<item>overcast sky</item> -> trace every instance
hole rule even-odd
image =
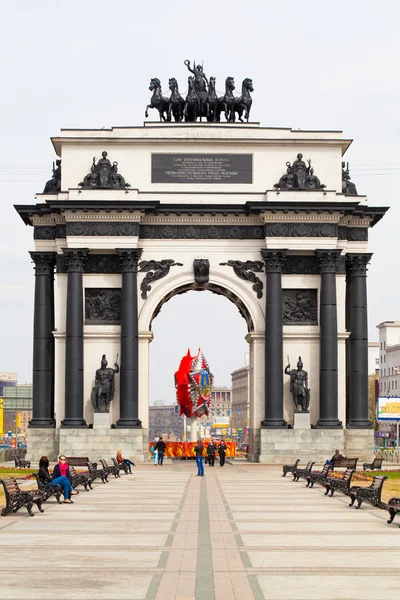
[[[281,126],[305,129],[340,129],[354,141],[346,156],[359,193],[367,193],[370,205],[391,205],[390,213],[370,232],[370,249],[374,254],[368,275],[370,340],[377,340],[376,324],[385,320],[400,320],[399,279],[397,268],[400,215],[400,164],[399,3],[394,0],[382,2],[363,0],[324,2],[318,0],[277,2],[269,0],[184,2],[176,0],[151,2],[72,0],[65,2],[0,0],[1,93],[0,195],[1,205],[0,272],[1,341],[0,346],[0,371],[17,371],[21,382],[31,382],[32,342],[33,273],[28,250],[32,248],[32,229],[24,226],[12,204],[30,204],[49,178],[54,155],[49,136],[58,135],[61,128],[91,128],[141,124],[150,95],[148,88],[150,77],[160,77],[166,90],[169,76],[177,77],[183,91],[187,73],[182,60],[204,60],[205,73],[217,77],[217,89],[228,74],[238,81],[250,76],[254,83],[252,119],[264,126]],[[244,364],[246,327],[244,321],[229,300],[206,293],[192,292],[169,301],[152,325],[156,337],[151,346],[151,400],[174,400],[173,373],[189,345],[194,353],[199,344],[206,353],[217,384],[230,385],[230,372]],[[203,318],[193,322],[192,315],[201,313]]]

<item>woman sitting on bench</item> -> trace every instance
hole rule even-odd
[[[132,473],[131,468],[131,466],[135,466],[135,463],[131,461],[128,459],[122,457],[122,453],[121,449],[118,449],[117,452],[116,459],[119,466],[122,462],[123,463],[128,466],[129,471],[130,475]]]
[[[64,503],[73,503],[69,496],[79,493],[74,491],[67,474],[61,475],[61,470],[58,463],[55,467],[53,473],[53,479],[51,476],[48,469],[49,465],[49,461],[46,456],[42,456],[39,462],[39,469],[38,476],[43,482],[49,485],[59,485],[63,488]],[[62,467],[62,470],[65,470],[65,473],[69,472],[64,456],[60,456],[58,461],[63,461],[67,468]]]

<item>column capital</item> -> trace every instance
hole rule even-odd
[[[131,272],[138,273],[138,262],[142,254],[143,250],[142,248],[135,248],[131,249],[127,248],[116,248],[116,252],[119,257],[121,261],[122,267],[122,272]]]
[[[341,254],[342,250],[340,249],[329,250],[321,249],[316,249],[315,252],[320,268],[321,273],[337,273],[338,259]]]
[[[286,249],[274,250],[270,250],[263,247],[260,251],[265,264],[267,274],[268,273],[281,273],[283,265],[287,251]]]
[[[367,267],[373,255],[372,253],[361,253],[363,254],[348,253],[346,256],[346,271],[348,275],[355,276],[360,276],[367,277]]]
[[[76,248],[72,249],[64,248],[62,250],[64,255],[66,258],[66,269],[67,273],[78,272],[83,273],[87,257],[89,250],[88,248]]]
[[[56,258],[56,252],[49,252],[29,251],[30,255],[34,264],[35,275],[53,275]]]

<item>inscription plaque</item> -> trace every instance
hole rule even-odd
[[[158,154],[152,154],[152,183],[217,183],[246,184],[252,183],[252,154]]]

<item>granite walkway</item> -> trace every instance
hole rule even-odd
[[[45,512],[30,519],[25,511],[0,519],[1,591],[6,599],[111,600],[271,600],[338,600],[375,599],[379,597],[396,597],[400,588],[400,568],[399,527],[386,525],[387,513],[367,506],[359,511],[350,508],[344,496],[325,498],[322,488],[307,490],[303,482],[293,483],[290,477],[282,478],[280,468],[242,464],[206,467],[204,478],[196,477],[194,462],[177,461],[163,467],[145,466],[135,468],[132,476],[122,476],[106,485],[96,482],[91,493],[80,492],[73,505],[57,505],[53,500],[45,503]]]

